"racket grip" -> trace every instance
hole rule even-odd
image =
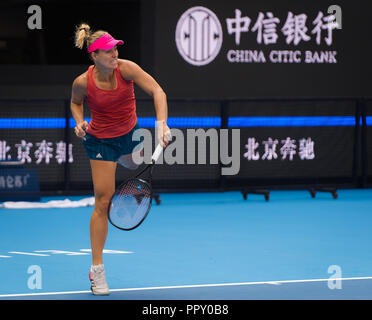
[[[158,159],[160,155],[163,150],[163,146],[162,148],[161,144],[158,144],[152,156],[153,163],[154,161],[155,163]]]

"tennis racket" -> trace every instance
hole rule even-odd
[[[127,231],[132,230],[139,226],[145,219],[151,207],[152,199],[153,195],[152,190],[152,174],[155,163],[159,157],[163,149],[163,147],[159,144],[155,150],[154,154],[152,155],[151,164],[149,164],[135,176],[122,183],[116,190],[110,201],[108,208],[108,218],[111,224],[119,229]]]

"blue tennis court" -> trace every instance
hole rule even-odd
[[[260,195],[249,195],[245,201],[240,192],[161,194],[162,204],[154,204],[148,217],[140,227],[130,232],[120,231],[110,225],[104,255],[107,281],[111,291],[110,296],[100,297],[91,295],[88,274],[91,262],[89,231],[89,222],[93,207],[33,209],[10,209],[0,208],[0,270],[3,277],[0,284],[0,299],[104,300],[189,300],[324,299],[372,299],[372,255],[371,251],[372,207],[372,189],[338,190],[338,199],[333,199],[330,193],[319,193],[313,199],[307,191],[272,191],[268,202]],[[65,197],[44,198],[44,202]],[[70,197],[72,201],[84,197]]]

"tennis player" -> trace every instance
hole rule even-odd
[[[123,45],[123,41],[114,39],[108,32],[100,30],[93,33],[89,25],[84,23],[76,27],[75,36],[75,46],[81,49],[86,45],[87,51],[93,63],[86,71],[75,79],[72,86],[71,105],[71,112],[76,122],[75,133],[81,139],[90,162],[94,188],[95,206],[90,222],[90,234],[92,254],[92,264],[89,274],[92,293],[96,295],[106,295],[110,293],[106,280],[102,254],[108,231],[108,220],[107,216],[108,204],[115,190],[115,171],[118,163],[129,169],[135,169],[139,167],[133,159],[143,156],[143,146],[138,146],[142,141],[132,141],[133,132],[138,128],[134,90],[134,83],[153,97],[158,125],[158,141],[164,148],[170,139],[170,131],[167,125],[167,102],[165,93],[156,81],[135,63],[131,61],[118,58],[117,45]],[[83,102],[85,98],[92,117],[89,124],[83,119]],[[134,147],[141,154],[133,154]]]

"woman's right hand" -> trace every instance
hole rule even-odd
[[[76,136],[84,140],[86,140],[85,135],[86,135],[85,130],[88,126],[88,122],[86,121],[82,121],[84,122],[77,123],[77,124],[75,128],[75,132]]]

